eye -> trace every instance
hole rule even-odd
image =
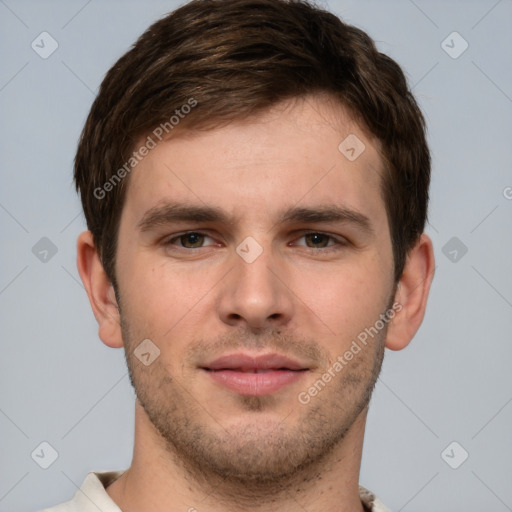
[[[336,250],[344,246],[348,245],[348,241],[322,232],[309,232],[303,234],[298,240],[304,239],[306,244],[298,243],[294,244],[313,250],[327,252],[331,250]],[[173,246],[179,249],[198,249],[214,245],[216,245],[214,240],[205,233],[197,231],[191,231],[175,235],[168,239],[163,243],[167,246]],[[214,243],[204,244],[208,239]]]
[[[338,246],[342,246],[347,245],[347,242],[336,238],[330,235],[320,232],[311,232],[309,233],[305,233],[301,238],[306,239],[306,247],[313,249],[322,249],[331,250],[331,247],[337,250]]]
[[[205,234],[200,232],[187,232],[173,237],[165,242],[166,245],[179,245],[179,247],[187,249],[197,249],[203,247],[205,239],[211,238]],[[178,244],[175,243],[177,240]]]

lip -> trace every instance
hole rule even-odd
[[[214,381],[239,394],[254,396],[260,396],[273,393],[301,379],[308,368],[297,361],[278,354],[271,354],[252,356],[248,354],[238,353],[223,356],[202,367]]]

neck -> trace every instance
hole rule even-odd
[[[137,400],[135,419],[135,441],[133,459],[130,468],[117,480],[107,488],[107,493],[124,512],[200,512],[219,512],[227,510],[237,510],[241,512],[275,512],[285,510],[305,509],[309,512],[364,512],[360,499],[358,483],[367,408],[362,411],[341,442],[337,444],[325,458],[282,481],[246,483],[226,480],[213,474],[197,471],[191,472],[164,442]]]

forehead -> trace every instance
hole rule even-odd
[[[386,216],[381,193],[382,162],[377,142],[353,120],[346,110],[329,98],[312,96],[305,98],[285,101],[256,116],[206,131],[176,131],[171,138],[157,144],[131,172],[124,209],[134,223],[149,209],[165,201],[189,202],[195,204],[206,204],[222,208],[227,214],[240,219],[246,217],[267,217],[283,211],[283,207],[295,205],[342,204],[378,219]]]

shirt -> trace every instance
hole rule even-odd
[[[68,501],[47,509],[42,510],[39,512],[98,512],[99,509],[103,512],[122,512],[118,506],[110,497],[106,491],[106,487],[123,474],[124,471],[94,472],[88,473],[79,490],[77,490],[73,498]],[[360,497],[363,504],[369,512],[391,512],[373,493],[361,486],[359,486]]]

